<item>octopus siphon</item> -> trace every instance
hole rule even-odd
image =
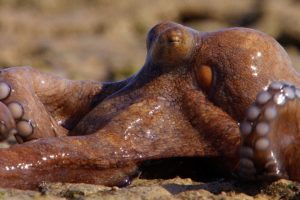
[[[282,178],[300,181],[300,170],[298,166],[300,159],[300,88],[300,76],[294,69],[286,52],[272,37],[258,31],[246,28],[228,28],[213,32],[200,32],[173,22],[162,22],[151,29],[147,36],[147,54],[144,66],[135,74],[125,80],[117,82],[77,81],[69,80],[28,67],[13,67],[0,70],[0,137],[2,141],[13,134],[19,144],[0,150],[0,187],[10,187],[24,189],[36,189],[42,182],[60,182],[101,184],[111,186],[129,182],[130,178],[135,176],[143,163],[152,160],[187,157],[214,158],[218,160],[209,165],[221,165],[228,173],[235,172],[239,178],[246,180],[271,180]]]

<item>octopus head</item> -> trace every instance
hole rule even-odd
[[[296,140],[299,129],[297,121],[300,117],[296,114],[289,115],[290,110],[298,110],[298,103],[292,101],[300,91],[294,87],[300,85],[299,76],[292,66],[288,55],[276,40],[265,34],[255,30],[244,28],[231,28],[209,33],[199,32],[175,23],[166,22],[157,25],[150,30],[147,41],[148,57],[147,62],[152,63],[156,66],[163,66],[164,69],[171,70],[175,68],[187,68],[187,73],[191,76],[190,88],[195,88],[214,105],[206,104],[208,106],[220,108],[234,120],[241,123],[242,142],[240,152],[241,156],[240,163],[241,169],[240,174],[245,177],[274,177],[283,177],[287,174],[291,177],[298,177],[295,167],[289,156],[296,148],[292,141]],[[289,127],[283,121],[287,119],[295,124]],[[181,85],[182,92],[187,93],[190,89]]]
[[[193,66],[195,70],[195,74],[199,85],[206,94],[209,99],[228,113],[235,119],[239,121],[244,117],[245,112],[245,108],[249,106],[255,99],[258,92],[269,85],[272,81],[280,81],[282,80],[295,83],[296,79],[294,74],[295,72],[291,65],[289,58],[281,46],[271,37],[263,33],[253,30],[245,28],[232,28],[210,33],[206,33],[202,34],[202,44],[196,53]]]

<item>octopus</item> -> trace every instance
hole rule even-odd
[[[228,28],[213,32],[200,32],[173,22],[163,22],[151,28],[146,38],[147,54],[144,66],[135,74],[125,80],[117,82],[77,81],[69,80],[28,67],[15,67],[0,70],[0,134],[2,141],[13,134],[19,144],[0,150],[0,187],[10,187],[24,189],[36,189],[42,182],[60,182],[101,184],[110,186],[129,183],[131,178],[137,174],[141,165],[150,160],[187,157],[212,158],[220,160],[209,164],[218,165],[229,173],[234,172],[242,180],[270,180],[285,178],[300,181],[300,171],[298,165],[300,161],[300,127],[299,123],[300,115],[300,76],[293,67],[285,50],[271,37],[261,32],[246,28]]]

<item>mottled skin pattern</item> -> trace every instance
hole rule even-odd
[[[18,67],[1,70],[0,79],[0,95],[4,96],[0,104],[1,136],[5,139],[9,133],[15,135],[20,144],[0,150],[0,186],[34,190],[41,182],[78,182],[111,185],[116,185],[135,174],[139,165],[147,160],[176,157],[214,157],[222,159],[224,167],[234,171],[238,163],[238,151],[241,142],[238,123],[244,118],[246,108],[255,100],[257,93],[273,81],[284,80],[299,86],[300,82],[299,76],[291,66],[290,60],[285,52],[275,40],[264,34],[250,29],[234,28],[208,33],[199,32],[175,23],[166,22],[157,25],[150,30],[147,39],[147,57],[144,65],[139,72],[126,80],[115,83],[100,83],[92,81],[73,81],[46,74],[29,67]],[[286,163],[289,179],[300,180],[299,170],[294,170],[300,154],[298,148],[294,145],[285,158],[295,152],[295,159]],[[18,103],[15,108],[21,108],[22,112],[15,112],[22,117],[15,117],[9,106],[12,101]],[[296,105],[287,105],[297,112]],[[8,85],[10,92],[5,92]]]

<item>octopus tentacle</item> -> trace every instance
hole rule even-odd
[[[124,81],[113,83],[100,83],[93,81],[73,81],[65,79],[49,74],[40,72],[30,67],[18,67],[0,70],[0,102],[2,103],[0,106],[0,139],[2,140],[7,138],[9,134],[13,134],[19,143],[39,138],[58,136],[63,136],[67,135],[69,130],[73,129],[81,118],[94,107],[105,98],[126,85],[130,80],[130,78]]]
[[[11,86],[4,82],[0,82],[0,111],[1,109],[0,116],[0,139],[3,140],[7,138],[9,134],[9,133],[15,126],[14,114],[12,113],[11,112],[11,111],[6,105],[1,102],[1,100],[8,98],[11,92]]]
[[[0,119],[1,123],[0,133],[1,137],[1,141],[7,138],[9,134],[16,134],[17,132],[16,125],[17,121],[15,120],[18,120],[22,118],[24,114],[24,110],[22,105],[20,103],[14,102],[8,103],[8,105],[6,105],[1,102],[1,106],[0,107],[1,111],[1,115]],[[1,82],[0,83],[0,100],[4,100],[8,99],[12,92],[14,92],[9,84],[3,81]]]
[[[183,105],[184,109],[187,113],[186,114],[191,122],[191,123],[197,130],[205,139],[206,143],[217,151],[217,156],[221,156],[225,159],[233,161],[228,163],[233,164],[235,161],[235,155],[237,148],[228,149],[228,146],[236,146],[236,144],[240,142],[238,127],[235,121],[231,118],[222,110],[214,106],[208,101],[206,97],[202,95],[196,90],[191,90],[184,96]],[[212,113],[208,116],[207,113]],[[193,108],[197,107],[197,109]]]
[[[1,109],[0,116],[0,140],[4,140],[5,139],[9,136],[10,132],[14,131],[15,126],[16,124],[14,119],[10,111],[7,106],[0,101],[0,111]]]
[[[114,136],[109,134],[109,137],[103,137],[92,135],[83,137],[81,136],[67,137],[45,138],[39,139],[33,142],[27,142],[21,145],[16,145],[8,149],[0,149],[1,156],[0,161],[1,165],[0,170],[0,178],[7,181],[1,183],[1,187],[16,187],[26,189],[35,189],[37,185],[43,181],[83,182],[102,184],[111,184],[112,180],[116,180],[113,184],[120,182],[125,178],[134,174],[137,169],[134,163],[124,161],[120,163],[121,155],[111,155],[111,152],[116,152],[119,148],[110,143],[110,137]],[[112,156],[111,160],[104,159]],[[115,167],[110,169],[110,165]],[[79,175],[84,173],[84,176]]]
[[[41,134],[48,136],[52,136],[55,135],[53,128],[49,128],[54,120],[49,114],[37,96],[35,95],[30,83],[25,84],[26,80],[22,80],[15,76],[9,75],[8,76],[9,72],[2,72],[2,75],[5,74],[5,80],[3,77],[0,83],[0,93],[2,105],[1,111],[6,110],[10,113],[1,119],[3,126],[8,128],[0,130],[1,138],[3,139],[7,138],[9,134],[13,134],[16,138],[19,143],[29,140],[38,138],[43,136]],[[13,125],[8,125],[5,118],[9,118],[10,121],[14,121]]]
[[[289,171],[290,163],[286,162],[287,154],[288,150],[294,145],[297,138],[299,139],[299,127],[298,122],[300,118],[299,114],[300,96],[300,89],[287,83],[281,82],[273,82],[269,87],[257,94],[256,100],[247,110],[245,119],[241,122],[240,127],[242,142],[240,149],[239,173],[240,177],[247,180],[266,179],[270,180],[280,178],[287,178],[291,176]]]
[[[209,149],[203,149],[201,142],[198,137],[196,132],[185,135],[174,132],[155,136],[155,138],[149,140],[145,140],[145,136],[140,131],[131,133],[135,135],[135,140],[128,140],[124,139],[125,136],[121,133],[112,132],[108,130],[103,129],[97,133],[83,136],[43,138],[31,142],[27,142],[21,145],[15,145],[8,149],[0,149],[0,180],[7,180],[0,182],[0,187],[14,187],[24,189],[35,189],[39,183],[44,181],[49,182],[80,182],[97,184],[114,185],[124,186],[130,183],[131,179],[139,174],[137,166],[146,160],[163,158],[189,156],[206,155]],[[186,146],[190,148],[182,148]]]
[[[3,82],[1,82],[0,85],[0,100],[4,100],[5,99],[9,96],[11,92],[11,88],[7,83]]]
[[[25,138],[31,136],[29,135],[33,134],[34,128],[33,123],[29,120],[24,119],[24,109],[22,105],[20,103],[12,101],[12,102],[7,103],[7,107],[11,115],[11,116],[15,121],[16,125],[14,126],[10,126],[10,129],[3,130],[1,133],[3,135],[4,133],[4,135],[10,132],[11,133],[16,134],[15,137],[16,135],[18,141],[22,141],[21,138]],[[0,92],[1,100],[8,99],[12,91],[12,87],[8,84],[5,82],[1,82],[0,85]],[[6,126],[6,123],[3,123],[4,126]],[[3,138],[7,137],[7,135],[4,137]]]
[[[16,102],[12,102],[7,105],[7,106],[11,113],[15,120],[16,119],[21,119],[24,115],[24,109],[22,105],[20,103]]]

